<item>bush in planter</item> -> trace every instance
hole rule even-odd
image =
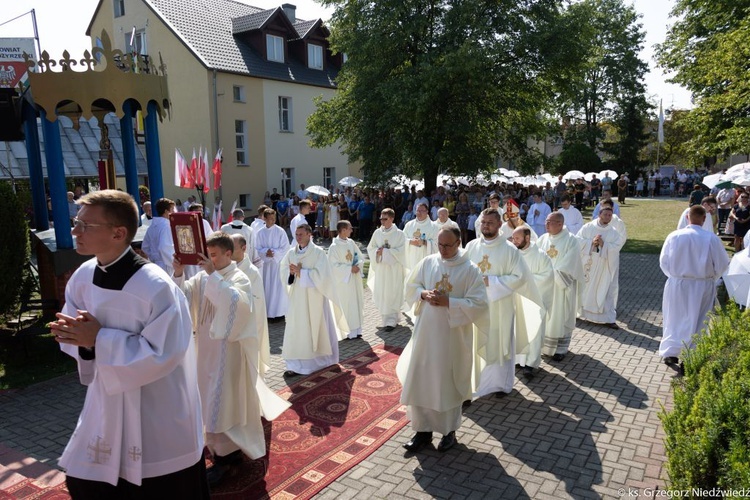
[[[10,313],[15,312],[19,296],[24,285],[25,269],[29,259],[30,251],[28,229],[23,206],[7,182],[0,182],[0,233],[0,260],[3,264],[3,274],[0,280],[0,316],[5,316]]]
[[[660,414],[666,434],[667,469],[671,487],[675,489],[702,488],[742,489],[750,486],[750,313],[740,311],[736,304],[731,303],[713,318],[708,328],[710,333],[697,340],[695,349],[685,353],[685,376],[674,383],[674,410]]]

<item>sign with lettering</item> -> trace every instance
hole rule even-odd
[[[28,85],[27,80],[27,68],[23,56],[24,52],[28,53],[33,59],[37,60],[37,55],[33,38],[0,38],[0,88],[16,88],[20,82],[24,87]]]

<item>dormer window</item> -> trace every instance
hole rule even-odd
[[[284,40],[282,37],[271,35],[266,35],[267,55],[267,59],[271,61],[284,63]]]
[[[323,70],[323,47],[319,45],[312,44],[308,44],[308,67],[312,69],[316,69]]]

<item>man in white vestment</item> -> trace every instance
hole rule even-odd
[[[357,244],[350,237],[352,233],[352,227],[350,221],[344,220],[337,223],[337,237],[333,238],[332,242],[328,250],[328,259],[331,267],[334,284],[334,288],[337,299],[334,303],[334,313],[339,339],[354,339],[362,337],[362,325],[364,321],[364,301],[363,280],[361,269],[364,264],[364,258]]]
[[[152,218],[153,218],[152,213],[152,206],[150,201],[147,201],[142,204],[143,212],[140,218],[141,220],[141,225],[146,227],[150,226]]]
[[[492,193],[488,199],[488,208],[496,209],[502,218],[504,215],[504,210],[501,204],[501,199],[500,195],[496,193]],[[474,227],[475,233],[478,238],[481,233],[481,227],[482,217],[481,213],[483,209],[480,208],[478,217],[474,223]]]
[[[474,398],[494,393],[500,396],[510,393],[513,387],[515,366],[514,358],[516,349],[524,349],[533,339],[526,337],[527,332],[537,335],[543,319],[543,306],[531,274],[517,249],[500,235],[501,217],[495,209],[484,209],[481,238],[470,241],[466,249],[466,255],[480,270],[485,284],[489,309],[489,314],[487,330],[479,325],[474,327]],[[531,324],[530,328],[524,328],[520,336],[516,330],[515,323],[516,319]]]
[[[76,253],[95,256],[74,271],[66,287],[64,307],[50,326],[63,351],[76,360],[81,383],[87,386],[86,398],[76,428],[59,461],[66,472],[67,488],[73,498],[173,498],[208,499],[209,493],[203,457],[203,425],[197,381],[195,352],[188,304],[183,294],[162,269],[137,255],[130,246],[139,224],[137,205],[129,194],[115,190],[102,190],[87,194],[76,201],[81,207],[72,233],[76,240]]]
[[[407,413],[417,434],[403,446],[410,452],[417,452],[432,442],[432,432],[443,434],[437,451],[445,452],[456,444],[455,430],[460,427],[462,404],[472,396],[472,366],[473,322],[486,322],[487,301],[484,283],[479,270],[459,248],[461,242],[460,231],[451,228],[440,232],[438,236],[439,254],[429,256],[420,262],[408,277],[405,289],[406,302],[414,305],[416,320],[413,335],[399,358],[396,371],[403,388],[400,402],[408,406]]]
[[[552,304],[554,289],[554,271],[550,257],[534,243],[531,242],[530,227],[519,227],[513,232],[512,241],[521,254],[532,275],[544,307],[544,315],[538,329],[538,333],[530,332],[525,333],[531,340],[526,348],[516,350],[516,363],[521,366],[525,378],[530,379],[534,377],[533,370],[541,365],[541,354],[546,323],[546,316]],[[525,324],[516,323],[518,329],[525,328]]]
[[[554,284],[552,305],[549,309],[546,319],[546,328],[542,354],[551,356],[554,361],[561,361],[568,352],[570,342],[575,325],[577,308],[578,285],[583,276],[582,266],[577,238],[564,228],[564,218],[561,213],[556,212],[547,216],[546,225],[547,232],[541,236],[537,242],[537,246],[544,251],[551,259],[554,271]]]
[[[500,237],[510,242],[513,233],[516,228],[525,227],[529,229],[531,241],[534,242],[538,239],[537,235],[534,231],[520,216],[520,212],[518,204],[513,199],[509,199],[506,204],[506,208],[503,217],[505,220],[500,229]]]
[[[162,198],[157,201],[155,207],[157,216],[153,218],[142,240],[141,248],[150,261],[154,263],[164,270],[170,276],[172,272],[171,264],[174,251],[174,246],[170,227],[169,214],[175,211],[175,203],[171,200],[167,198]]]
[[[729,258],[720,239],[714,233],[701,229],[706,217],[705,210],[701,205],[695,205],[689,210],[690,224],[687,228],[674,231],[667,236],[660,255],[660,266],[667,279],[663,295],[663,334],[658,353],[670,367],[679,365],[679,357],[683,348],[693,348],[692,338],[702,330],[708,314],[714,307],[716,299],[716,282],[729,266]]]
[[[583,265],[583,280],[580,284],[581,289],[580,298],[579,317],[584,320],[596,323],[601,323],[613,329],[619,328],[616,322],[616,309],[619,292],[619,268],[620,252],[626,241],[626,236],[612,224],[613,212],[611,207],[603,205],[599,213],[598,218],[584,225],[578,234],[580,249],[580,254]]]
[[[255,235],[255,243],[257,252],[263,262],[263,266],[260,268],[262,272],[268,319],[275,321],[285,316],[288,308],[288,296],[281,282],[280,264],[290,247],[288,238],[285,230],[276,224],[276,212],[272,209],[266,209],[264,213],[265,226],[259,229]]]
[[[399,323],[399,316],[404,300],[403,294],[405,275],[405,260],[406,238],[403,232],[394,224],[395,214],[394,209],[386,208],[381,211],[380,218],[381,226],[374,232],[367,249],[370,260],[370,266],[366,285],[371,289],[373,302],[381,315],[383,329],[387,332],[394,330]]]
[[[244,222],[245,217],[243,209],[235,209],[232,214],[232,221],[221,226],[220,231],[230,235],[241,234],[246,242],[246,249],[251,262],[259,269],[262,267],[262,260],[258,254],[255,244],[255,230],[253,229]],[[263,227],[265,225],[262,218]]]
[[[295,217],[291,219],[290,224],[290,229],[291,239],[293,243],[295,241],[296,229],[300,224],[307,224],[306,216],[310,213],[311,209],[311,204],[310,200],[303,199],[299,203],[299,213]]]
[[[273,393],[265,384],[257,366],[261,341],[255,322],[250,279],[233,263],[234,243],[230,235],[218,231],[207,239],[208,256],[201,255],[199,263],[203,270],[187,281],[183,275],[183,267],[175,257],[173,262],[175,282],[181,287],[189,302],[196,338],[199,391],[201,395],[206,444],[213,457],[214,465],[208,472],[208,483],[215,486],[224,478],[230,467],[242,463],[242,452],[254,460],[267,454],[261,416],[271,421],[291,405]]]
[[[299,224],[295,234],[296,244],[287,252],[280,265],[280,280],[289,297],[289,309],[287,313],[282,352],[282,357],[286,362],[287,370],[284,374],[285,377],[310,374],[338,363],[339,359],[338,339],[330,301],[336,301],[332,272],[325,251],[311,242],[312,228],[306,224]]]
[[[258,230],[265,226],[265,211],[271,207],[264,204],[259,206],[257,211],[257,215],[251,223],[250,226],[254,233],[257,233]]]
[[[442,229],[445,227],[453,227],[457,228],[459,227],[457,223],[449,218],[449,212],[447,208],[442,207],[437,210],[437,218],[434,222],[438,228],[438,230]]]
[[[709,232],[716,233],[714,226],[713,215],[716,213],[718,204],[716,198],[712,196],[707,196],[702,199],[701,204],[706,211],[706,215],[705,220],[702,226],[703,229]],[[688,207],[682,213],[678,222],[677,229],[682,229],[690,225],[689,214],[690,207]]]
[[[583,227],[584,223],[583,217],[580,211],[575,207],[571,205],[571,200],[569,195],[566,194],[561,197],[561,205],[558,209],[558,212],[562,214],[564,218],[564,222],[565,226],[572,235],[577,235],[581,228]]]
[[[547,216],[551,213],[551,209],[548,204],[542,201],[541,194],[536,192],[533,196],[534,203],[529,208],[526,221],[531,227],[537,235],[541,236],[546,232],[545,225]]]
[[[265,377],[265,374],[270,367],[270,345],[266,303],[265,298],[264,286],[260,270],[252,263],[247,255],[246,241],[240,233],[231,235],[234,245],[234,251],[232,255],[232,259],[240,270],[243,271],[250,281],[251,287],[253,311],[253,315],[258,333],[259,343],[259,361],[256,365],[261,377]]]
[[[599,203],[595,207],[592,213],[592,220],[597,218],[599,211],[603,205],[607,202],[611,202],[613,210],[613,214],[619,218],[620,214],[620,210],[619,205],[616,201],[612,200],[611,194],[611,190],[602,190],[602,197]]]
[[[430,219],[428,206],[425,204],[421,204],[415,208],[416,218],[408,222],[405,226],[403,232],[407,239],[407,244],[405,252],[407,273],[411,270],[425,257],[437,252],[437,239],[438,229],[434,222]]]

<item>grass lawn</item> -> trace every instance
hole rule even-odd
[[[17,338],[11,337],[13,332],[0,328],[0,390],[15,389],[20,388],[68,373],[75,371],[76,367],[75,361],[69,356],[61,352],[58,344],[50,334]],[[26,351],[24,351],[24,340],[26,344]]]
[[[687,199],[674,200],[662,199],[627,198],[625,204],[620,207],[621,217],[625,223],[627,231],[628,239],[622,251],[632,253],[659,254],[666,236],[677,228],[677,223],[681,214],[688,206]]]

